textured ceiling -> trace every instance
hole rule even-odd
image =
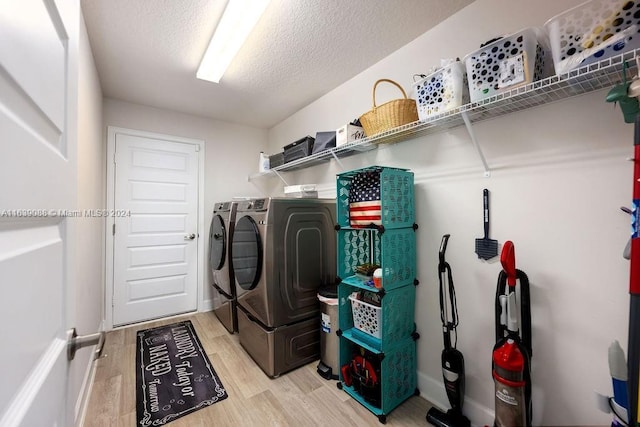
[[[218,84],[198,80],[195,75],[204,51],[226,4],[226,0],[82,0],[81,4],[104,96],[135,103],[264,128],[271,127],[390,54],[474,0],[272,0],[258,24]]]

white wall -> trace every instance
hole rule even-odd
[[[105,208],[105,170],[104,157],[105,153],[102,132],[102,93],[85,26],[83,19],[80,25],[79,51],[78,136],[77,154],[78,158],[77,206],[79,210]],[[75,280],[76,284],[75,307],[75,325],[79,334],[88,334],[95,333],[101,328],[104,294],[104,219],[79,216],[75,222],[76,241]],[[75,415],[77,423],[82,403],[83,395],[87,388],[93,352],[87,349],[78,352],[71,367],[70,378],[71,396],[78,396]]]
[[[419,285],[417,289],[416,321],[421,337],[418,341],[419,388],[424,397],[444,407],[449,407],[442,385],[440,362],[442,343],[438,301],[437,254],[442,234],[452,233],[446,257],[453,270],[460,317],[458,348],[465,354],[467,381],[465,411],[475,425],[493,424],[494,387],[491,375],[491,349],[495,342],[493,309],[496,281],[501,268],[496,258],[490,262],[479,261],[474,252],[475,239],[482,236],[482,188],[491,190],[491,239],[515,242],[517,267],[528,273],[531,283],[533,330],[533,389],[534,425],[605,425],[612,418],[596,410],[592,391],[611,394],[606,348],[616,338],[626,350],[628,311],[628,263],[621,255],[629,235],[629,218],[618,207],[631,205],[632,165],[624,159],[632,155],[632,126],[624,124],[621,112],[605,102],[606,89],[601,91],[475,124],[474,129],[492,169],[491,178],[483,178],[482,166],[464,127],[380,148],[373,152],[344,159],[345,170],[376,164],[408,168],[415,172]],[[268,131],[270,153],[279,151],[282,146],[306,134],[338,127],[371,109],[371,88],[376,80],[387,76],[410,90],[414,73],[425,73],[442,58],[464,56],[489,38],[538,24],[581,1],[478,0],[448,20]],[[323,196],[335,196],[335,173],[341,172],[337,164],[332,162],[284,175],[290,183],[320,183]],[[380,93],[382,101],[398,97],[392,90]],[[264,178],[276,186],[276,178]]]
[[[189,138],[205,140],[205,207],[205,230],[200,230],[200,235],[206,239],[204,247],[208,257],[208,235],[214,203],[229,200],[233,197],[242,196],[261,196],[263,190],[247,180],[248,176],[257,172],[259,152],[265,150],[267,138],[266,130],[254,128],[166,110],[105,98],[103,108],[104,131],[108,125]],[[212,307],[212,276],[207,264],[205,277],[204,292],[205,307]]]

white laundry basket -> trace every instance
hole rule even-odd
[[[546,52],[548,46],[545,33],[539,28],[528,28],[510,35],[499,39],[464,57],[469,86],[470,98],[472,102],[504,92],[540,79],[551,73],[550,64],[552,63]]]
[[[413,93],[417,103],[419,119],[424,121],[433,116],[456,108],[469,102],[469,94],[465,68],[463,63],[458,60],[446,66],[441,68],[413,84]]]
[[[640,0],[591,0],[566,11],[550,19],[544,26],[549,36],[556,74],[565,73],[579,66],[587,65],[632,49],[640,48]]]
[[[354,327],[359,330],[380,339],[381,338],[382,314],[381,307],[376,306],[357,299],[353,295],[349,297],[351,303]]]

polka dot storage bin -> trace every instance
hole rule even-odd
[[[466,74],[463,63],[458,60],[449,65],[442,68],[413,84],[413,93],[417,103],[419,119],[424,121],[430,117],[451,110],[469,102],[469,95]]]
[[[351,302],[354,327],[359,330],[380,339],[381,337],[381,332],[382,318],[381,320],[382,311],[381,307],[378,307],[360,300],[351,295],[349,299]]]
[[[470,99],[474,102],[540,79],[550,73],[551,60],[545,57],[545,52],[548,44],[544,32],[536,28],[528,28],[495,41],[464,57],[469,87]]]
[[[562,13],[551,19],[545,24],[545,28],[548,32],[555,69],[557,74],[565,73],[579,66],[587,65],[632,49],[640,48],[640,0],[592,0],[577,6]]]

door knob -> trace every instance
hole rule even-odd
[[[101,355],[103,349],[106,336],[105,331],[93,334],[79,336],[75,328],[67,330],[67,357],[69,361],[73,360],[78,349],[90,346],[97,345],[94,354],[93,360],[98,359]]]
[[[186,240],[194,240],[196,236],[196,234],[192,233],[193,234],[185,235],[184,238]]]

